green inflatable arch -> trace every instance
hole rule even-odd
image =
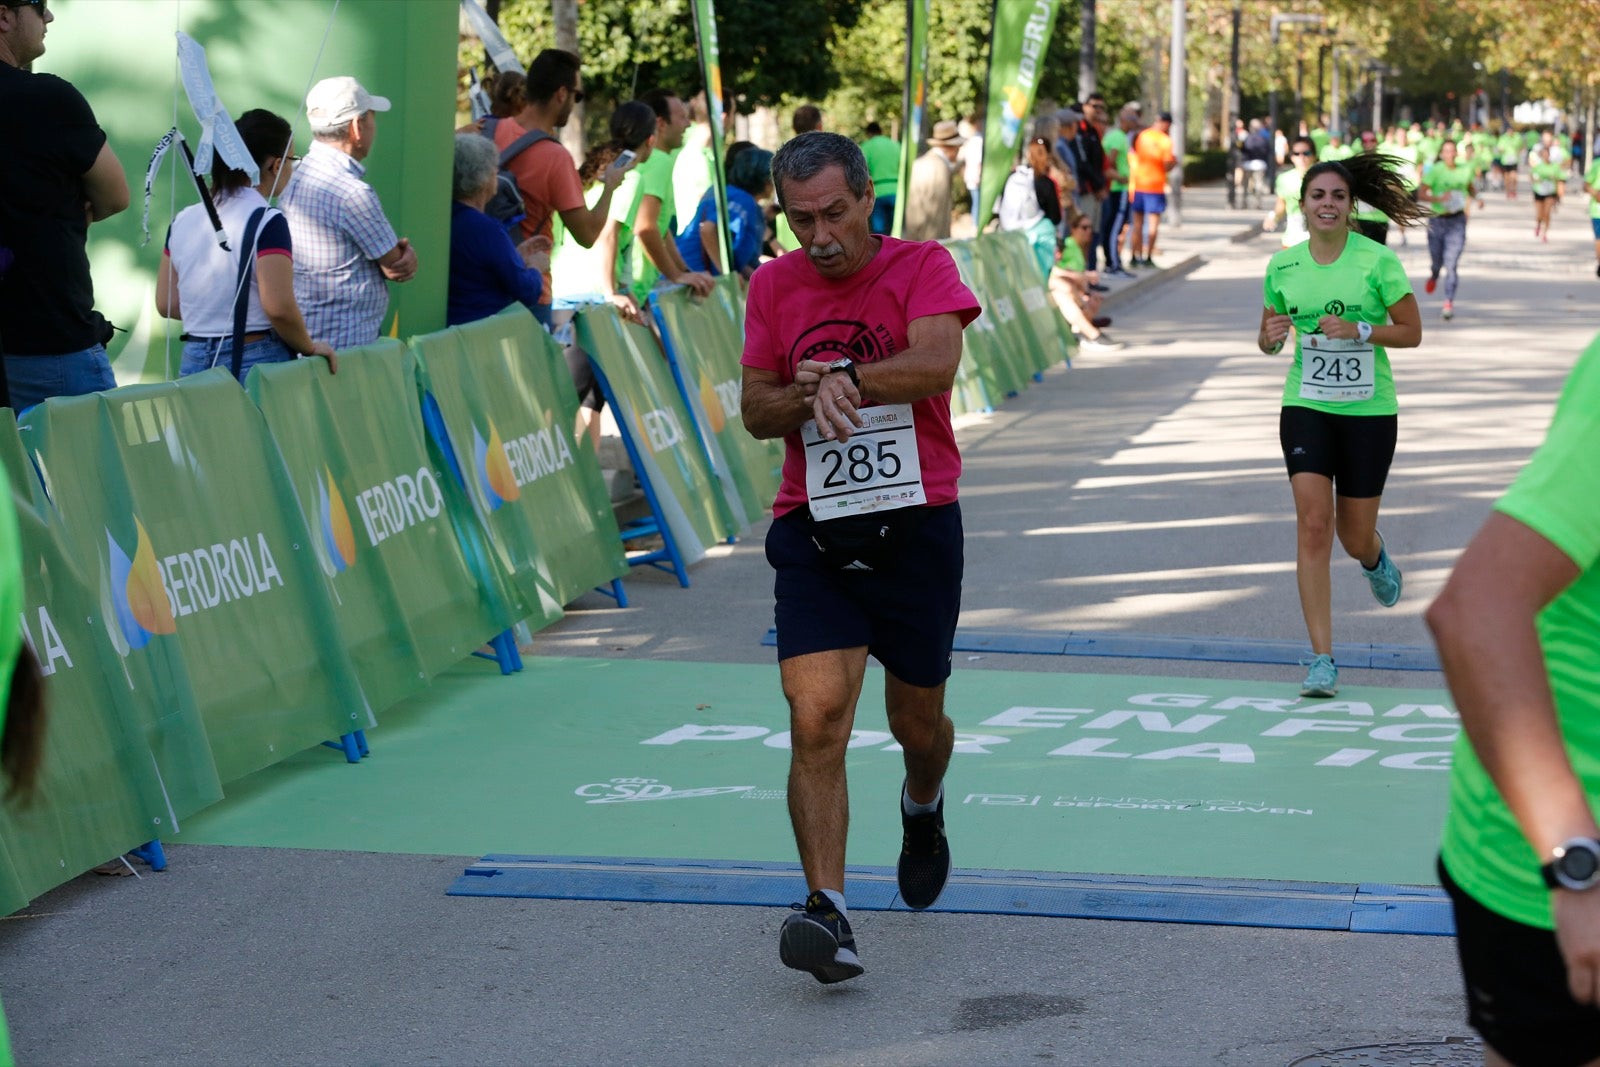
[[[193,146],[200,129],[178,82],[174,32],[181,30],[204,46],[220,98],[233,118],[256,106],[273,111],[294,122],[297,152],[304,152],[311,139],[301,100],[313,79],[352,74],[372,92],[391,98],[394,110],[380,117],[375,148],[364,165],[397,233],[411,240],[419,255],[420,273],[406,285],[392,285],[388,331],[407,336],[443,327],[449,252],[449,203],[455,115],[458,6],[455,0],[144,0],[134,3],[91,3],[84,0],[55,0],[46,53],[34,67],[69,79],[87,98],[127,173],[134,202],[128,211],[91,228],[90,250],[98,308],[121,329],[110,347],[119,383],[166,380],[176,374],[178,325],[155,316],[153,292],[163,236],[173,214],[199,199],[176,150],[168,154],[150,198],[150,244],[142,245],[143,185],[152,150],[175,120]]]

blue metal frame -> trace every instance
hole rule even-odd
[[[651,517],[633,520],[620,529],[620,537],[625,547],[629,541],[659,534],[664,544],[660,549],[628,556],[629,567],[647,565],[675,575],[682,588],[690,588],[690,579],[674,535],[661,509],[655,488],[642,463],[630,428],[625,419],[618,419],[619,430],[632,467],[638,478],[651,511]],[[614,391],[598,362],[590,356],[589,360],[606,401],[616,410],[620,410]]]

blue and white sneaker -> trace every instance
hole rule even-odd
[[[1401,572],[1388,555],[1380,532],[1380,555],[1374,568],[1370,570],[1362,568],[1375,598],[1382,606],[1391,607],[1397,603],[1401,595],[1403,586],[1403,577]]]
[[[848,921],[821,891],[812,891],[803,904],[791,904],[792,912],[785,920],[780,931],[780,959],[787,967],[809,972],[822,984],[838,983],[863,974],[864,970],[856,953],[853,933]]]
[[[1302,665],[1308,666],[1308,673],[1300,689],[1301,697],[1332,698],[1338,693],[1338,671],[1331,655],[1319,654],[1309,661],[1302,661]]]

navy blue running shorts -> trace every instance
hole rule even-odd
[[[773,521],[766,538],[766,555],[775,572],[775,612],[779,661],[809,654],[864,646],[898,680],[917,687],[936,688],[951,674],[951,653],[959,610],[964,561],[962,524],[959,503],[923,507],[921,519],[890,566],[874,570],[841,570],[825,564],[810,535],[811,518],[803,506]]]
[[[1565,964],[1552,931],[1517,923],[1483,906],[1456,884],[1440,861],[1437,874],[1453,903],[1457,942],[1468,1002],[1468,1021],[1495,1051],[1520,1067],[1579,1067],[1600,1057],[1600,1008],[1578,1004],[1569,991]]]
[[[1290,478],[1299,473],[1316,473],[1334,480],[1336,495],[1356,499],[1378,497],[1382,495],[1397,443],[1397,415],[1339,415],[1301,406],[1285,405],[1280,413],[1280,443]]]

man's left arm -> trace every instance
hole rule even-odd
[[[669,282],[687,285],[702,297],[710,294],[715,281],[708,273],[691,271],[681,257],[675,243],[665,240],[660,231],[660,216],[663,205],[662,199],[652,194],[642,195],[636,218],[635,233],[649,259]]]
[[[859,389],[846,382],[843,388],[830,388],[819,384],[829,377],[845,378],[843,372],[828,373],[826,363],[806,360],[796,365],[795,382],[805,388],[817,381],[813,401],[814,417],[827,438],[845,440],[862,424],[857,410],[865,399],[883,403],[907,403],[939,395],[952,389],[962,352],[962,321],[956,312],[928,315],[911,321],[907,330],[908,348],[888,359],[854,366],[860,381]]]
[[[375,262],[388,279],[398,282],[408,281],[415,275],[418,265],[416,252],[407,239],[397,237],[383,210],[376,192],[364,186],[362,191],[351,196],[346,202],[342,214],[342,227],[367,258]]]

